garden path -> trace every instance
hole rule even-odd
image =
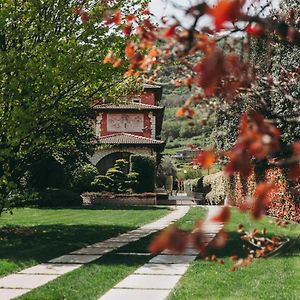
[[[0,300],[7,300],[15,298],[24,294],[53,280],[86,264],[98,259],[105,254],[115,250],[131,242],[137,241],[141,238],[166,227],[177,220],[181,218],[188,212],[189,208],[188,206],[179,206],[175,207],[172,207],[173,211],[160,219],[115,237],[88,246],[77,250],[70,253],[53,259],[47,262],[23,270],[17,273],[0,278]]]
[[[138,269],[131,275],[130,275],[116,285],[104,295],[98,299],[101,300],[118,300],[116,299],[129,300],[135,299],[144,300],[154,299],[157,300],[165,300],[173,290],[177,283],[187,270],[189,266],[196,258],[198,252],[189,246],[183,255],[173,255],[166,251],[154,257],[147,263]],[[217,223],[212,221],[213,217],[219,215],[222,207],[218,206],[209,206],[208,214],[202,228],[205,235],[205,241],[206,245],[210,243],[220,231],[224,227],[224,223]]]

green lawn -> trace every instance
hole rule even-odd
[[[169,300],[202,299],[299,299],[300,291],[300,244],[297,238],[300,233],[300,225],[293,224],[283,228],[269,223],[273,218],[266,218],[258,222],[254,222],[245,214],[241,214],[234,210],[231,222],[225,227],[229,234],[229,241],[225,248],[216,253],[219,258],[224,258],[226,266],[203,260],[201,257],[195,261],[184,276],[171,296]],[[146,252],[149,244],[155,234],[153,234],[121,248],[109,254],[74,271],[64,275],[45,285],[21,297],[22,300],[59,299],[73,300],[80,299],[93,300],[97,299],[116,284],[149,260],[150,256],[126,256],[118,255],[118,252]],[[228,261],[231,255],[242,254],[240,240],[235,228],[238,223],[242,223],[247,228],[259,228],[268,227],[270,235],[283,235],[288,236],[295,241],[294,246],[276,257],[267,259],[257,259],[247,268],[243,267],[233,273],[228,271],[233,262]],[[188,229],[193,227],[194,221],[198,218],[205,218],[206,210],[202,208],[191,208],[190,212],[177,223],[183,228]],[[151,211],[160,214],[165,213],[165,209]],[[118,218],[114,222],[120,222],[121,213]],[[132,212],[126,211],[128,217]]]
[[[108,238],[135,228],[161,217],[167,213],[167,208],[149,207],[137,207],[114,207],[104,208],[96,207],[90,208],[56,209],[42,209],[26,208],[14,209],[13,215],[7,214],[3,214],[0,218],[0,276],[15,272],[25,268],[64,254],[81,247],[95,242],[104,240]]]
[[[119,255],[118,253],[138,252],[139,253],[148,253],[148,246],[156,233],[124,246],[104,256],[97,260],[85,265],[77,270],[68,273],[29,293],[17,299],[28,300],[53,299],[54,300],[60,299],[69,300],[96,300],[102,295],[123,279],[132,273],[138,268],[150,260],[151,256],[145,256]]]
[[[224,259],[225,265],[218,264],[213,262],[208,262],[200,258],[195,261],[180,281],[169,300],[206,299],[243,299],[247,300],[254,299],[300,299],[300,243],[299,239],[300,229],[300,224],[292,224],[283,228],[275,225],[273,219],[268,217],[256,222],[249,218],[247,214],[242,214],[235,210],[232,210],[232,218],[226,229],[229,234],[228,243],[225,248],[215,253],[218,258]],[[256,259],[248,268],[242,267],[233,273],[228,270],[233,263],[228,259],[232,255],[242,255],[242,243],[236,231],[236,227],[239,223],[244,224],[246,229],[258,228],[259,229],[266,227],[270,235],[277,235],[288,236],[292,239],[294,243],[292,247],[288,248],[277,256],[266,259]],[[192,224],[190,221],[197,215],[202,213],[200,208],[193,208],[188,215],[179,222],[184,228],[190,228]]]

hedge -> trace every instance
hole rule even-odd
[[[130,158],[130,162],[131,172],[134,172],[139,174],[137,177],[137,183],[135,187],[134,188],[134,192],[139,193],[149,192],[153,192],[155,187],[155,182],[156,164],[156,160],[153,156],[131,155]]]
[[[270,201],[267,213],[275,217],[282,218],[300,223],[300,200],[298,190],[300,182],[293,182],[289,181],[286,175],[286,171],[283,169],[275,167],[267,167],[263,170],[258,170],[257,168],[253,168],[251,175],[246,179],[242,178],[238,175],[233,176],[231,180],[231,195],[230,204],[238,206],[242,206],[246,198],[252,196],[257,184],[263,180],[275,183],[275,187],[268,197]]]
[[[44,190],[39,193],[40,194],[40,198],[38,201],[38,205],[44,207],[51,207],[70,206],[78,206],[82,205],[82,199],[79,194],[76,193],[69,190],[61,189],[49,188],[45,190]]]

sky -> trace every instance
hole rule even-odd
[[[200,0],[151,0],[149,7],[150,11],[156,16],[158,20],[163,16],[169,17],[174,16],[180,20],[184,25],[188,27],[191,23],[191,19],[184,17],[184,8],[189,7],[194,4],[204,2]],[[199,25],[206,26],[211,22],[209,18],[203,19]],[[274,8],[278,8],[280,0],[272,0],[272,4]],[[208,2],[212,4],[217,2],[217,0],[208,0]],[[264,3],[268,0],[259,0],[260,3]],[[254,2],[254,0],[248,0],[248,2]],[[175,7],[178,6],[178,8]]]

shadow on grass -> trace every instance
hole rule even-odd
[[[248,247],[251,249],[255,250],[254,246],[247,242],[242,240],[240,235],[236,232],[227,232],[228,237],[226,245],[220,249],[208,249],[206,255],[211,255],[215,254],[219,258],[224,258],[232,256],[237,256],[242,258],[247,256],[249,252],[245,249]],[[290,240],[284,247],[273,256],[276,257],[280,257],[291,256],[298,253],[300,254],[300,241],[299,237],[291,237],[287,236],[284,238],[289,238]],[[267,235],[267,237],[271,239],[273,235]]]
[[[124,255],[119,255],[115,253],[108,253],[99,259],[92,262],[88,264],[84,265],[84,267],[89,267],[89,265],[93,265],[112,266],[121,266],[119,265],[126,266],[133,266],[143,264],[149,261],[149,257],[148,256],[144,256]]]
[[[166,206],[149,206],[131,205],[125,206],[127,205],[108,204],[110,205],[100,205],[82,206],[78,206],[72,207],[68,206],[64,207],[34,207],[34,208],[42,210],[59,210],[63,209],[82,210],[120,210],[135,211],[156,210],[162,210],[166,209]]]
[[[26,261],[43,262],[58,256],[66,254],[70,251],[75,250],[88,244],[101,241],[117,235],[123,232],[134,229],[136,227],[93,225],[62,225],[48,225],[28,227],[12,226],[8,226],[0,228],[0,258],[14,263],[18,265],[26,264]],[[1,273],[1,266],[0,268],[0,275]]]

